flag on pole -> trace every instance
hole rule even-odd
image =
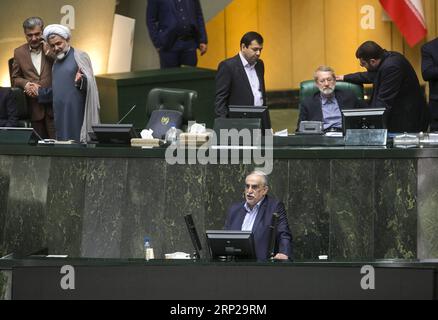
[[[405,38],[408,44],[412,47],[422,40],[427,35],[427,30],[422,2],[422,0],[379,0],[385,10],[399,29]]]

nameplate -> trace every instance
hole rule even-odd
[[[386,146],[387,142],[387,129],[346,129],[345,146]]]

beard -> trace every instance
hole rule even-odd
[[[66,56],[69,51],[70,47],[66,47],[65,50],[60,53],[56,55],[57,60],[63,60]]]
[[[333,93],[335,89],[335,87],[329,87],[325,88],[319,88],[320,92],[325,95],[328,96],[332,94],[333,94]]]

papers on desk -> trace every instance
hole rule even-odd
[[[343,133],[341,132],[328,132],[324,134],[326,135],[324,136],[329,137],[343,137]]]
[[[275,133],[274,132],[274,136],[287,137],[288,135],[288,129],[284,129],[286,130],[279,131]]]

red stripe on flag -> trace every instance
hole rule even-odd
[[[424,21],[418,16],[418,12],[414,12],[415,8],[411,8],[406,2],[406,0],[379,0],[385,10],[389,15],[397,26],[400,31],[403,35],[410,46],[413,47],[425,37],[427,33],[427,29],[424,25]]]

